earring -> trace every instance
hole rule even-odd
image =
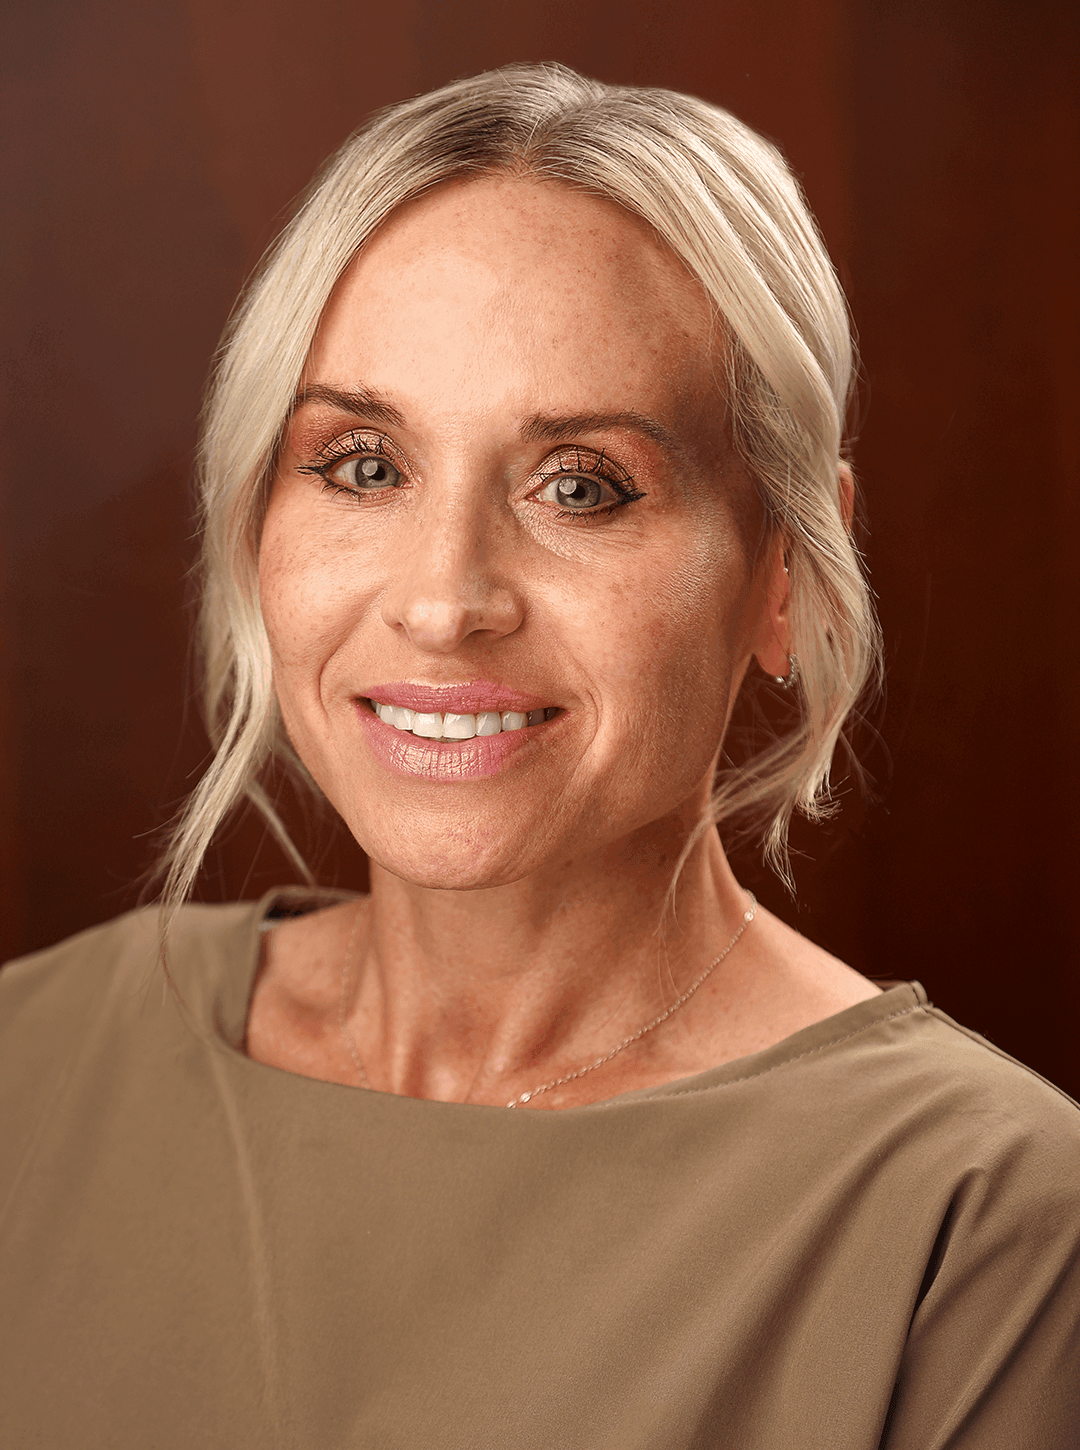
[[[772,676],[776,684],[788,689],[793,689],[799,678],[799,670],[797,658],[794,654],[788,654],[788,660],[789,670],[787,676]]]

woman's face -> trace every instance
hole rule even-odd
[[[463,888],[503,884],[664,829],[704,804],[732,699],[753,652],[774,641],[757,547],[762,517],[751,485],[727,446],[717,358],[720,343],[703,290],[647,227],[613,204],[554,184],[488,176],[441,186],[393,214],[343,276],[320,323],[270,502],[260,547],[260,590],[282,715],[297,752],[367,853],[390,871],[421,886]]]

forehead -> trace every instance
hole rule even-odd
[[[627,407],[626,392],[666,395],[673,406],[715,391],[714,362],[721,334],[703,287],[648,225],[612,202],[554,183],[506,175],[444,183],[398,209],[374,234],[338,283],[320,323],[305,380],[395,389],[481,391],[506,394],[566,390],[566,406]],[[515,401],[527,410],[538,400],[521,396]]]

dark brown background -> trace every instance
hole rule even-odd
[[[888,642],[889,696],[867,753],[879,799],[865,807],[852,795],[835,827],[799,831],[797,907],[744,855],[742,877],[801,928],[873,975],[921,978],[938,1004],[1078,1094],[1075,819],[1078,803],[1077,522],[1077,189],[1076,22],[1068,0],[750,0],[704,5],[648,0],[397,0],[391,5],[335,0],[8,0],[3,41],[5,266],[0,881],[0,958],[46,944],[132,904],[158,827],[191,784],[207,752],[190,695],[184,572],[191,562],[189,477],[195,415],[209,357],[237,289],[315,165],[372,108],[496,63],[556,58],[609,81],[675,86],[722,103],[781,143],[801,176],[853,302],[866,366],[866,412],[857,453],[871,531],[868,555]],[[288,874],[248,821],[216,851],[202,891],[210,899],[255,893]],[[339,844],[327,856],[326,874],[357,881],[363,864]]]

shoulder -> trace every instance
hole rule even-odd
[[[704,1129],[713,1110],[721,1127],[738,1100],[746,1113],[774,1117],[810,1175],[830,1162],[887,1167],[919,1200],[946,1207],[963,1183],[994,1184],[1019,1209],[1037,1199],[1046,1204],[1080,1198],[1080,1108],[1066,1094],[984,1038],[934,1007],[919,983],[904,983],[855,1003],[751,1055],[727,1064],[693,1084],[692,1096],[704,1086],[699,1109]]]
[[[1042,1182],[1045,1188],[1068,1180],[1073,1197],[1080,1192],[1080,1106],[1059,1088],[985,1038],[927,1003],[912,1023],[911,1077],[926,1116],[935,1123],[949,1123],[971,1146],[977,1160],[1006,1176]]]
[[[1080,1193],[1080,1107],[1064,1092],[978,1034],[934,1007],[918,983],[895,989],[832,1020],[829,1038],[802,1058],[808,1070],[798,1075],[797,1091],[813,1105],[817,1116],[855,1135],[874,1160],[903,1164],[918,1192],[927,1194],[944,1210],[965,1202],[982,1223],[994,1222],[1008,1234],[1019,1220],[1080,1224],[1074,1209]]]
[[[0,1034],[18,1017],[21,1030],[29,1019],[44,1013],[65,1012],[73,1001],[83,1004],[88,995],[97,995],[123,979],[132,983],[141,969],[150,970],[156,953],[157,911],[146,907],[86,929],[54,945],[9,962],[0,969]]]
[[[187,904],[169,920],[164,941],[161,909],[155,905],[134,910],[78,933],[53,946],[12,961],[0,968],[0,1081],[11,1078],[16,1059],[30,1057],[38,1061],[64,1054],[65,1046],[85,1038],[91,1030],[118,1029],[123,1022],[138,1019],[142,1028],[161,1017],[163,1007],[171,1020],[181,1008],[190,1024],[209,1024],[224,984],[229,988],[227,1005],[243,1015],[249,976],[258,948],[259,926],[270,911],[288,912],[339,899],[340,894],[287,887],[275,889],[259,900],[222,904]]]
[[[160,910],[154,907],[140,909],[87,929],[51,947],[9,962],[0,971],[0,1165],[5,1171],[27,1153],[38,1123],[64,1098],[98,1090],[110,1095],[125,1077],[142,1080],[205,1037],[225,974],[244,958],[245,943],[252,943],[263,903],[247,902],[222,906],[194,905],[181,908],[171,924],[163,961]]]
[[[245,937],[252,939],[259,902],[231,906],[189,906],[177,913],[167,939],[168,978],[162,960],[160,911],[153,907],[134,911],[85,930],[49,948],[8,963],[0,971],[0,1199],[28,1172],[48,1141],[64,1161],[88,1135],[127,1134],[132,1104],[149,1103],[171,1073],[172,1090],[191,1084],[205,1053],[206,1026],[213,1021],[206,1008],[217,999],[211,983]]]
[[[993,1318],[991,1289],[999,1280],[1037,1284],[1044,1302],[1065,1270],[1080,1276],[1080,1108],[1066,1094],[984,1038],[933,1007],[919,983],[907,983],[854,1006],[718,1076],[717,1086],[734,1086],[739,1098],[723,1105],[730,1119],[740,1107],[758,1124],[766,1113],[782,1152],[786,1180],[802,1182],[814,1202],[832,1202],[831,1185],[846,1222],[868,1217],[882,1234],[907,1245],[937,1286],[927,1312],[945,1296],[974,1295],[973,1315]],[[1074,1277],[1070,1291],[1073,1312],[1080,1314],[1080,1277]]]
[[[1080,1137],[1080,1106],[1063,1091],[974,1030],[959,1023],[929,1002],[919,984],[912,984],[917,1001],[913,1009],[895,1018],[891,1033],[889,1021],[882,1024],[886,1036],[893,1036],[903,1049],[904,1069],[910,1086],[926,1112],[952,1117],[961,1112],[984,1133],[997,1129],[1032,1128],[1048,1120],[1062,1124]]]
[[[156,906],[143,907],[83,930],[57,944],[4,964],[0,971],[0,1029],[15,1014],[44,1009],[118,989],[143,987],[159,975],[164,964],[183,966],[202,951],[250,929],[260,903],[246,902],[218,906],[190,904],[180,909],[170,927],[164,957],[161,939],[161,912]]]
[[[851,971],[851,1003],[748,1060],[754,1072],[786,1077],[794,1070],[799,1092],[816,1097],[818,1091],[834,1103],[841,1090],[850,1108],[862,1104],[874,1111],[893,1105],[898,1115],[912,1125],[912,1115],[955,1126],[967,1125],[986,1135],[993,1128],[1028,1127],[1050,1119],[1080,1134],[1080,1106],[1060,1089],[971,1028],[956,1021],[932,1003],[919,982],[885,983],[886,991]]]
[[[74,1070],[75,1062],[87,1062],[87,1054],[103,1057],[156,1041],[173,1040],[181,1016],[191,1026],[206,1018],[223,979],[245,955],[245,945],[253,940],[262,903],[246,902],[221,906],[188,905],[175,914],[163,948],[159,908],[142,908],[91,927],[51,947],[7,963],[0,970],[0,1098],[9,1103]]]
[[[909,1073],[916,1147],[895,1190],[902,1217],[914,1220],[913,1203],[929,1194],[926,1268],[913,1313],[891,1418],[890,1445],[937,1443],[935,1430],[948,1419],[966,1425],[972,1444],[1043,1445],[1073,1444],[1068,1427],[1077,1408],[1076,1380],[1058,1371],[1074,1355],[1080,1323],[1080,1107],[1057,1088],[983,1038],[927,1004],[910,1018]]]

